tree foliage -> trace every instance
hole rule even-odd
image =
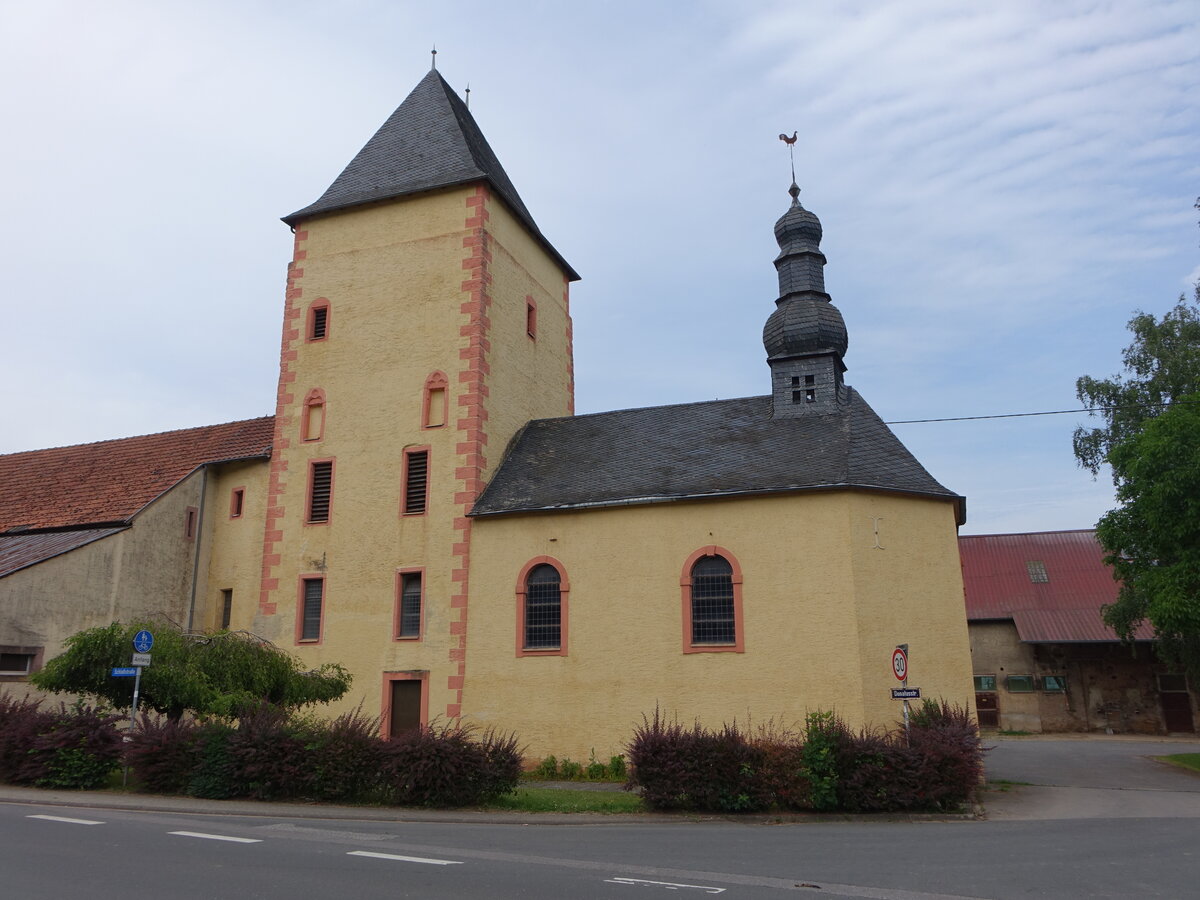
[[[1200,391],[1200,283],[1196,284],[1194,297],[1189,301],[1181,295],[1177,304],[1160,319],[1139,310],[1127,324],[1134,338],[1122,354],[1126,374],[1104,379],[1083,376],[1076,381],[1077,398],[1089,407],[1104,407],[1099,413],[1107,423],[1101,428],[1077,428],[1073,437],[1074,453],[1081,467],[1096,475],[1114,447],[1138,433],[1148,420],[1158,415],[1168,404]],[[1119,484],[1118,475],[1114,468],[1114,482]]]
[[[1097,524],[1097,536],[1122,585],[1117,601],[1105,609],[1105,620],[1127,641],[1139,623],[1147,619],[1155,629],[1161,657],[1200,676],[1200,393],[1185,396],[1143,426],[1142,431],[1116,444],[1108,453],[1122,506],[1107,513]]]
[[[299,660],[271,644],[245,632],[218,632],[210,634],[185,634],[176,629],[148,623],[114,624],[80,631],[66,640],[66,650],[29,678],[41,690],[76,693],[102,699],[118,709],[128,708],[133,700],[131,679],[110,677],[110,668],[129,665],[134,634],[145,628],[155,634],[152,665],[142,670],[140,704],[176,719],[186,711],[203,716],[235,717],[241,709],[264,701],[287,709],[336,700],[348,692],[352,676],[339,664],[326,664],[313,671],[301,671]]]

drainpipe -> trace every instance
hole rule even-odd
[[[204,515],[207,491],[207,483],[208,465],[202,466],[201,495],[197,517],[193,568],[186,629],[189,633],[193,630],[194,616],[196,601],[198,574],[200,562]]]

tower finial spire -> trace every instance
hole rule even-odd
[[[436,58],[437,52],[436,45],[433,45],[431,52],[431,70],[436,70]]]
[[[779,133],[779,139],[788,145],[789,155],[791,166],[792,185],[789,191],[793,198],[793,205],[798,205],[798,197],[799,189],[796,182],[794,163],[794,146],[797,140],[798,134],[798,130],[794,130],[793,134],[790,138],[784,133]]]
[[[471,89],[468,81],[465,90],[465,105],[469,110],[470,99],[470,95]]]

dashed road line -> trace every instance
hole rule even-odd
[[[349,851],[347,855],[384,859],[399,861],[447,866],[462,864],[462,861],[436,859],[407,856],[369,851]]]
[[[174,835],[213,840],[241,843],[257,843],[262,842],[261,839],[257,839],[224,835],[186,831],[172,831],[168,834]]]
[[[717,894],[725,892],[726,888],[690,884],[666,882],[624,877],[616,877],[604,880],[607,883],[634,885],[659,886],[670,890],[689,889],[697,889],[709,894]]]
[[[25,816],[28,818],[82,825],[101,825],[106,823],[102,821],[91,820],[50,815],[37,814]]]

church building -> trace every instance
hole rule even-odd
[[[331,712],[362,706],[391,735],[421,723],[459,719],[518,733],[531,760],[551,753],[576,759],[620,753],[642,716],[658,709],[683,721],[796,724],[810,711],[834,710],[853,726],[892,726],[900,715],[890,661],[895,646],[908,644],[911,682],[926,696],[972,705],[972,675],[957,538],[966,502],[932,478],[846,380],[847,327],[824,287],[820,221],[799,203],[797,186],[776,228],[779,297],[763,297],[763,396],[575,415],[569,285],[579,277],[541,231],[465,105],[436,70],[430,71],[319,199],[283,218],[296,234],[285,294],[278,388],[274,417],[0,457],[0,680],[20,682],[82,627],[154,616],[192,630],[250,629],[313,666],[339,661],[355,675],[352,690]]]

